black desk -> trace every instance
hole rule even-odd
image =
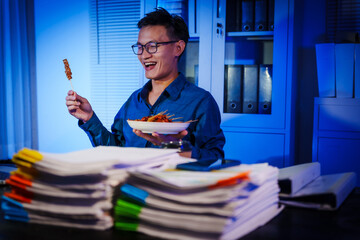
[[[276,217],[267,224],[261,227],[242,238],[242,240],[264,239],[285,240],[291,240],[295,239],[308,240],[312,239],[321,240],[360,240],[360,188],[356,188],[337,211],[331,212],[327,212],[307,209],[293,208],[287,207]],[[4,220],[1,214],[0,225],[0,240],[26,239],[41,240],[41,239],[52,240],[69,240],[73,239],[80,240],[84,239],[89,240],[95,239],[108,240],[106,239],[126,240],[130,239],[143,240],[152,240],[157,239],[138,233],[126,232],[115,230],[100,231],[88,230],[74,229],[9,221]],[[5,187],[0,187],[1,194],[5,191]]]

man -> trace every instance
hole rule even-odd
[[[88,101],[74,92],[69,90],[66,101],[69,113],[79,120],[79,126],[88,134],[93,146],[106,145],[133,147],[155,147],[166,141],[183,139],[189,141],[192,146],[192,151],[184,154],[185,156],[200,159],[218,159],[224,157],[223,147],[226,141],[220,126],[221,119],[218,107],[210,93],[186,81],[185,77],[178,70],[178,62],[185,49],[189,36],[188,29],[184,21],[181,17],[169,14],[164,8],[158,8],[153,12],[149,13],[142,19],[138,23],[139,32],[138,37],[138,42],[131,47],[144,68],[146,78],[150,79],[142,88],[134,92],[124,104],[116,115],[110,132],[104,127],[92,109]],[[187,129],[176,134],[163,135],[158,133],[146,134],[129,126],[127,120],[140,119],[145,116],[154,115],[164,111],[178,117],[182,117],[183,121],[194,120]]]

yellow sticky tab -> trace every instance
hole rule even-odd
[[[31,167],[34,162],[35,164],[34,159],[33,159],[25,155],[18,153],[13,156],[12,161],[17,164],[19,164],[26,167],[28,166]],[[24,164],[20,164],[20,162],[24,162]],[[28,165],[29,164],[31,165]]]
[[[29,168],[31,168],[32,164],[28,162],[24,161],[23,160],[18,158],[14,155],[12,159],[12,163],[13,161],[16,165],[23,166]]]
[[[18,162],[21,161],[32,163],[35,163],[41,160],[42,160],[43,156],[37,151],[25,148],[24,148],[21,150],[16,154],[14,154],[13,158],[13,163],[15,158]],[[24,164],[23,166],[25,166]]]
[[[27,156],[31,158],[34,163],[43,159],[43,157],[41,153],[35,150],[30,149],[26,148],[24,148],[17,153],[21,155],[22,156]]]

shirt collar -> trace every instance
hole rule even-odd
[[[164,90],[169,94],[170,98],[174,99],[178,98],[178,97],[186,82],[186,80],[185,76],[181,73],[179,73],[178,77]]]
[[[185,76],[181,73],[179,73],[178,77],[163,91],[168,93],[170,98],[174,99],[178,98],[178,97],[186,82],[186,80]],[[141,99],[146,102],[146,100],[150,91],[152,90],[152,86],[151,81],[150,79],[143,87],[141,90],[140,95]]]
[[[147,97],[152,88],[151,80],[149,80],[143,87],[140,92],[140,100],[144,101],[145,103],[147,99]]]

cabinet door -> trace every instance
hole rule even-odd
[[[211,92],[218,103],[222,114],[222,126],[229,129],[242,128],[261,128],[282,129],[286,128],[286,100],[287,70],[288,66],[287,57],[288,44],[287,40],[288,32],[288,0],[275,0],[273,11],[268,3],[273,1],[247,0],[240,1],[232,0],[219,0],[213,10],[213,43]],[[259,14],[265,14],[265,27],[259,28]],[[274,14],[274,29],[269,27],[268,20]],[[249,30],[244,27],[250,18],[252,25]],[[263,73],[267,73],[269,80],[264,80]],[[257,11],[261,6],[265,7],[265,11]],[[264,102],[264,96],[268,97]],[[248,14],[253,15],[247,18]]]
[[[285,138],[284,134],[268,134],[258,133],[236,132],[228,132],[224,131],[227,143],[224,148],[226,155],[226,159],[237,159],[242,161],[242,163],[247,163],[247,164],[267,162],[271,165],[275,166],[280,168],[285,166],[284,147],[285,142]]]
[[[186,76],[187,80],[195,84],[195,85],[199,85],[199,51],[200,37],[199,39],[200,31],[199,23],[198,19],[200,6],[200,1],[190,0],[176,0],[170,1],[162,0],[158,0],[156,7],[162,7],[172,14],[176,14],[180,16],[184,19],[188,26],[190,37],[186,47],[185,51],[181,57],[179,63],[179,72],[183,73]]]
[[[321,174],[331,174],[345,172],[355,172],[357,175],[357,186],[360,186],[360,157],[359,153],[360,143],[360,125],[359,121],[360,117],[360,99],[352,98],[315,98],[314,109],[313,148],[313,161],[318,161],[321,165]]]
[[[355,172],[357,175],[357,186],[360,186],[360,166],[359,157],[360,139],[333,138],[324,137],[320,137],[316,140],[318,141],[317,158],[318,161],[321,165],[321,172],[323,175],[330,174],[345,172]]]

